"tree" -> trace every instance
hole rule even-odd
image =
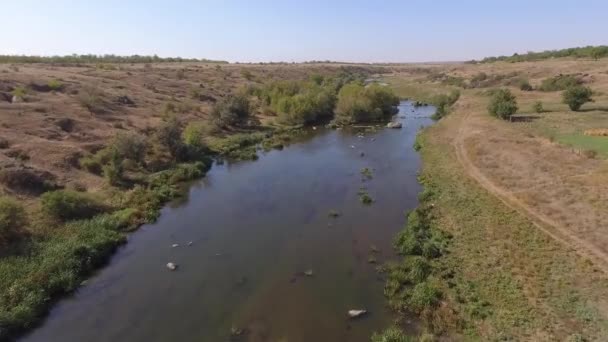
[[[569,106],[571,110],[576,111],[580,109],[582,105],[588,102],[592,102],[593,100],[591,97],[593,93],[589,87],[579,85],[578,85],[567,88],[562,94],[563,102]]]
[[[518,109],[518,108],[515,96],[511,93],[509,89],[498,89],[493,95],[489,104],[488,109],[489,113],[492,115],[505,120],[510,118]]]

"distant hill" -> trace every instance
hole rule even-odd
[[[487,57],[479,61],[472,61],[469,63],[490,63],[500,61],[513,62],[535,61],[563,57],[586,58],[592,58],[596,59],[608,57],[608,46],[604,45],[599,46],[593,46],[579,47],[556,50],[548,50],[541,52],[530,52],[523,54],[518,54],[516,53],[510,56]]]
[[[37,56],[15,55],[0,55],[0,63],[160,63],[183,62],[198,62],[221,63],[227,64],[227,61],[216,61],[216,60],[173,57],[164,58],[156,56],[150,56],[134,55],[130,56],[108,55],[96,55],[92,54],[82,55],[72,54],[74,55],[58,56]]]

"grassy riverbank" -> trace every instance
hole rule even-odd
[[[438,91],[425,92],[434,86],[447,91],[455,79],[461,80],[461,97],[449,114],[434,125],[423,130],[416,141],[423,161],[421,179],[429,196],[423,195],[420,209],[431,207],[429,228],[450,237],[438,257],[429,260],[428,277],[434,281],[435,290],[427,292],[427,307],[421,313],[426,329],[423,339],[446,337],[458,340],[480,340],[587,341],[600,340],[608,334],[607,298],[605,291],[608,282],[602,261],[604,201],[598,199],[605,188],[605,162],[602,158],[606,144],[602,137],[583,135],[584,131],[604,124],[606,78],[596,71],[603,65],[599,62],[572,63],[566,60],[515,65],[503,64],[486,66],[472,65],[407,70],[387,81],[398,85],[400,96],[430,98]],[[534,90],[520,90],[506,80],[504,75],[533,74],[535,84],[567,69],[571,72],[587,73],[594,76],[583,80],[596,90],[596,101],[583,112],[571,112],[561,101],[559,94]],[[533,116],[531,120],[507,122],[491,117],[487,112],[488,94],[496,86],[509,87],[517,97],[521,117]],[[491,84],[481,86],[481,91],[473,81],[483,71]],[[542,101],[546,112],[529,114],[537,101]],[[400,279],[404,287],[414,286],[410,276]],[[421,312],[406,301],[406,309]],[[439,82],[427,75],[442,75]],[[581,153],[586,148],[598,154]],[[394,329],[386,336],[398,336]]]

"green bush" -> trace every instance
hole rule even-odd
[[[4,245],[18,234],[26,222],[26,218],[25,211],[22,205],[17,201],[7,197],[0,197],[0,246]]]
[[[182,135],[183,141],[186,145],[194,149],[201,150],[205,149],[204,139],[203,141],[204,135],[204,127],[202,123],[196,122],[189,122],[183,131]]]
[[[502,119],[509,119],[518,109],[516,99],[514,95],[507,89],[499,89],[493,94],[489,104],[488,109],[491,115],[495,116]]]
[[[120,159],[128,159],[140,163],[144,161],[148,145],[146,137],[136,133],[118,133],[113,139],[108,148],[111,150],[115,150]]]
[[[338,99],[335,111],[336,116],[335,119],[338,124],[350,124],[364,122],[374,122],[388,119],[396,113],[396,107],[399,103],[399,99],[390,88],[375,84],[371,84],[366,87],[356,81],[343,86],[338,93]]]
[[[563,103],[567,104],[571,110],[576,111],[580,109],[582,105],[588,102],[592,102],[593,100],[591,97],[593,93],[589,87],[578,85],[567,88],[562,95]]]
[[[441,94],[436,96],[432,98],[431,103],[436,107],[436,111],[433,115],[432,119],[438,120],[447,115],[451,106],[459,99],[460,95],[460,91],[455,90],[448,94]]]
[[[543,113],[544,111],[543,103],[540,101],[536,101],[533,105],[533,111],[537,113]]]
[[[116,149],[111,149],[111,155],[110,160],[107,164],[102,167],[103,172],[103,176],[107,179],[109,184],[114,186],[118,186],[122,184],[123,176],[123,169],[122,162],[123,160]]]
[[[431,281],[429,280],[416,284],[411,291],[411,295],[408,301],[408,308],[416,313],[420,313],[424,311],[437,305],[441,297],[441,292],[438,286]]]
[[[374,332],[371,338],[371,342],[415,342],[416,338],[405,335],[398,327],[392,327],[387,329],[381,333]]]
[[[251,114],[250,102],[246,94],[242,94],[238,94],[230,95],[219,101],[215,104],[212,110],[211,115],[214,121],[218,126],[222,127],[237,126],[245,124],[249,118]]]
[[[64,86],[63,83],[58,80],[54,79],[52,80],[50,80],[47,85],[48,85],[49,89],[53,91],[58,91],[62,90]]]
[[[579,79],[572,75],[556,75],[558,76],[551,77],[543,80],[539,89],[546,92],[557,91],[561,91],[580,84],[581,83]]]
[[[89,218],[103,211],[105,208],[88,194],[67,190],[57,190],[59,191],[46,192],[41,197],[41,203],[43,211],[54,218],[66,221],[69,220]]]
[[[185,158],[187,153],[185,146],[182,140],[182,130],[180,122],[175,117],[171,117],[168,121],[164,122],[157,128],[156,135],[156,139],[160,145],[166,149],[173,158],[177,160],[181,160]]]
[[[13,89],[11,93],[14,97],[16,97],[20,99],[25,99],[25,98],[27,94],[27,90],[25,87],[19,86]]]

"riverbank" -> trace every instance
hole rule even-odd
[[[448,116],[422,131],[418,141],[423,162],[422,178],[426,189],[432,191],[433,225],[451,236],[444,255],[436,260],[434,267],[440,280],[438,287],[441,299],[431,312],[427,326],[430,333],[466,339],[488,339],[502,338],[520,340],[598,340],[607,334],[608,321],[605,316],[607,279],[599,264],[548,234],[533,220],[512,207],[477,182],[463,163],[458,147],[463,138],[463,126],[473,124],[465,119],[469,115],[485,117],[484,106],[471,105],[484,99],[478,95],[465,93]],[[503,124],[496,120],[496,126]]]

